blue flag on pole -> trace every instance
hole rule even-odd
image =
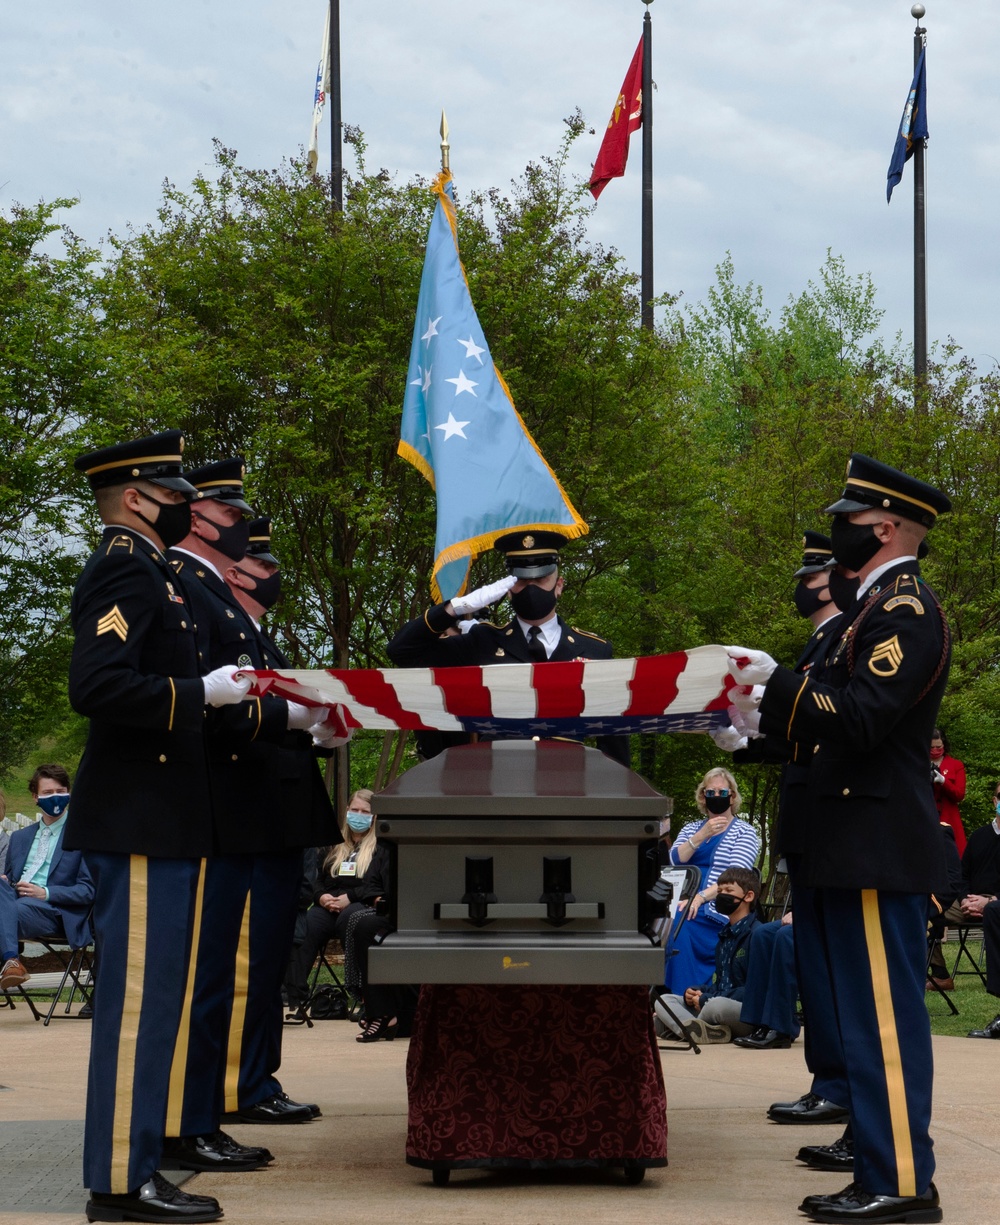
[[[905,162],[911,157],[916,142],[928,139],[926,104],[926,83],[925,64],[926,48],[920,53],[901,119],[887,175],[887,201],[891,201],[892,192],[901,180]]]
[[[465,591],[472,560],[492,547],[497,537],[518,529],[548,529],[576,539],[590,530],[568,499],[518,414],[506,383],[494,365],[473,305],[459,256],[455,210],[450,172],[439,173],[432,189],[439,198],[429,232],[408,371],[398,453],[417,468],[437,491],[436,544],[431,586],[434,599],[444,602]]]

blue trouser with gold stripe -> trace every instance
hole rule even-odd
[[[203,904],[192,942],[192,951],[184,996],[187,1025],[182,1019],[182,1033],[188,1040],[177,1044],[171,1069],[165,1134],[170,1137],[210,1134],[218,1130],[225,1081],[231,1064],[238,1070],[248,970],[249,895],[254,859],[252,855],[219,855],[206,860]],[[232,1024],[235,1048],[228,1043]]]
[[[846,1109],[850,1099],[843,1053],[815,890],[801,880],[800,856],[786,855],[792,899],[794,951],[799,994],[804,1016],[804,1050],[806,1065],[813,1077],[811,1092]]]
[[[275,1095],[283,1088],[274,1075],[280,1065],[283,1018],[280,992],[292,945],[302,864],[301,850],[253,856],[249,890],[249,908],[242,927],[228,1040],[223,1110],[230,1111],[247,1108]]]
[[[220,1111],[250,1107],[282,1090],[273,1074],[280,1064],[282,1014],[280,989],[291,946],[301,865],[301,851],[264,855],[223,855],[207,860],[204,902],[190,974],[189,998],[196,1019],[186,1049],[178,1046],[172,1071],[166,1130],[168,1136],[209,1134],[218,1129]]]
[[[843,1049],[850,1096],[849,1106],[854,1139],[854,1179],[863,1190],[873,1195],[910,1196],[925,1192],[935,1171],[930,1130],[933,1071],[930,1025],[924,1000],[927,894],[823,888],[815,891],[817,913],[834,995],[837,1024]]]
[[[182,1025],[192,935],[197,923],[203,883],[203,860],[171,859],[88,851],[84,855],[95,884],[93,927],[101,961],[99,989],[95,990],[84,1146],[84,1184],[95,1192],[120,1194],[139,1188],[159,1166],[165,1123],[171,1063],[177,1043],[184,1040]]]

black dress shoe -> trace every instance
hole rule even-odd
[[[311,1103],[305,1104],[296,1102],[292,1099],[283,1091],[279,1091],[275,1096],[287,1104],[297,1107],[304,1106],[310,1113],[313,1118],[322,1117],[322,1111],[318,1104]]]
[[[1000,1014],[999,1014],[981,1030],[977,1030],[969,1031],[967,1037],[975,1038],[1000,1039]]]
[[[848,1172],[853,1170],[854,1161],[853,1142],[849,1129],[842,1137],[829,1146],[807,1146],[800,1149],[796,1159],[810,1168]]]
[[[189,1195],[157,1173],[136,1190],[125,1194],[116,1194],[92,1192],[86,1206],[87,1221],[117,1222],[128,1221],[153,1222],[175,1222],[179,1225],[193,1225],[200,1222],[214,1222],[224,1215],[218,1201],[212,1197]]]
[[[808,1093],[795,1102],[789,1103],[775,1103],[767,1111],[767,1119],[782,1124],[847,1123],[850,1112],[832,1102],[813,1093]]]
[[[309,1106],[293,1102],[284,1095],[275,1095],[251,1106],[239,1109],[234,1120],[241,1123],[268,1124],[286,1124],[311,1122],[314,1116]]]
[[[923,1195],[905,1196],[871,1195],[853,1183],[836,1197],[816,1197],[812,1206],[806,1207],[815,1197],[808,1197],[799,1208],[815,1221],[832,1225],[850,1221],[876,1222],[880,1225],[901,1222],[913,1224],[941,1222],[943,1216],[937,1190],[932,1182]]]
[[[747,1049],[789,1049],[792,1043],[792,1036],[764,1026],[760,1026],[749,1035],[734,1039],[734,1045]]]
[[[164,1139],[160,1168],[169,1169],[188,1169],[200,1171],[247,1171],[263,1168],[273,1160],[273,1155],[265,1147],[241,1145],[221,1130],[211,1134]]]

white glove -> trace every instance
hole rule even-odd
[[[770,656],[763,652],[737,646],[728,646],[727,650],[729,657],[728,671],[740,685],[749,685],[766,684],[778,665]]]
[[[517,582],[517,578],[511,574],[502,579],[473,591],[463,596],[453,598],[450,602],[453,614],[457,617],[463,617],[470,613],[478,611],[502,599]]]
[[[945,777],[939,770],[935,770],[933,777],[933,782],[936,784],[943,784],[945,781]]]
[[[727,752],[734,752],[747,746],[748,741],[747,736],[731,725],[726,727],[711,729],[709,734],[716,746],[721,750]]]
[[[246,696],[254,679],[250,676],[231,665],[216,669],[203,677],[206,704],[217,707],[240,703]]]
[[[311,708],[288,699],[287,704],[288,709],[287,730],[307,730],[316,722],[317,712]]]
[[[352,737],[354,729],[348,727],[343,716],[343,708],[341,704],[335,704],[325,710],[323,718],[311,725],[307,730],[313,735],[313,743],[318,747],[329,749],[340,747],[348,743]]]
[[[759,729],[760,723],[759,711],[743,712],[731,705],[727,711],[733,727],[749,739],[759,738],[761,734]]]
[[[478,620],[474,619],[464,619],[457,622],[456,628],[464,635],[479,624]]]
[[[765,689],[764,685],[758,684],[751,687],[745,686],[734,689],[730,693],[730,703],[744,715],[758,712]]]

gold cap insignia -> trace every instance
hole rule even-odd
[[[535,539],[532,535],[527,535],[523,538],[522,543],[523,547],[528,548],[534,547]]]

